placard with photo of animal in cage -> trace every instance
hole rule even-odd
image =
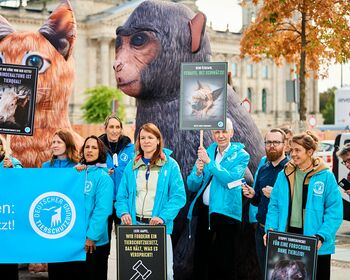
[[[307,236],[299,234],[295,234],[272,231],[269,231],[267,238],[267,246],[265,270],[265,280],[290,279],[295,279],[312,280],[316,279],[317,245],[318,241],[317,237]]]
[[[208,62],[206,63],[182,63],[181,68],[181,82],[180,105],[180,129],[189,130],[193,130],[206,129],[210,130],[225,129],[226,121],[226,115],[227,77],[227,62]]]
[[[19,65],[1,64],[0,67],[0,134],[5,134],[24,135],[29,136],[33,135],[34,125],[35,102],[36,96],[38,71],[37,68]]]

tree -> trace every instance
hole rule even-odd
[[[344,63],[350,58],[350,23],[349,19],[350,13],[350,0],[265,0],[259,12],[255,21],[245,30],[241,43],[241,56],[251,56],[252,60],[257,62],[265,58],[272,58],[277,65],[282,63],[283,59],[290,64],[295,64],[299,74],[300,92],[300,101],[299,112],[301,121],[306,121],[305,89],[306,87],[305,78],[312,75],[315,78],[326,76],[328,67],[331,62]],[[253,4],[257,5],[260,0],[252,0]]]
[[[107,116],[111,113],[112,101],[117,99],[118,104],[117,113],[119,118],[124,119],[125,115],[124,109],[125,109],[121,102],[122,100],[123,93],[119,90],[111,87],[105,86],[100,85],[90,89],[87,89],[84,93],[88,96],[85,102],[81,108],[83,111],[83,118],[89,123],[102,123]]]
[[[334,120],[335,116],[334,117],[335,111],[335,92],[337,88],[336,87],[332,87],[332,88],[327,89],[327,91],[320,93],[320,112],[321,112],[324,119],[324,124],[334,124]]]

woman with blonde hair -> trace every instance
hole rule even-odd
[[[184,184],[179,167],[176,161],[170,157],[171,151],[163,148],[163,138],[158,127],[152,123],[146,123],[140,127],[137,137],[135,148],[136,151],[134,159],[128,164],[124,171],[117,195],[116,206],[117,216],[121,218],[122,224],[131,225],[141,224],[158,225],[166,224],[167,242],[167,279],[173,279],[173,258],[171,238],[170,236],[173,229],[173,222],[181,208],[185,205],[186,199]]]
[[[343,210],[341,195],[334,175],[326,164],[322,159],[312,156],[317,149],[318,139],[311,131],[309,131],[293,136],[291,140],[291,159],[279,174],[272,191],[265,226],[266,231],[271,230],[301,234],[308,236],[316,236],[318,239],[318,250],[316,279],[330,279],[330,269],[331,255],[335,250],[335,235],[342,222]],[[266,234],[264,238],[266,242]]]

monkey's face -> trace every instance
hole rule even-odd
[[[147,31],[140,31],[126,36],[118,35],[116,41],[115,61],[113,67],[115,72],[115,76],[118,88],[126,94],[130,96],[137,97],[141,96],[142,84],[141,74],[143,70],[147,68],[150,63],[155,60],[159,53],[161,48],[160,43],[153,32]]]

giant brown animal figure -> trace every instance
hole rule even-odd
[[[183,5],[158,1],[144,1],[134,11],[123,26],[117,28],[116,49],[116,56],[114,64],[115,76],[119,88],[125,93],[137,99],[137,107],[136,128],[140,127],[143,123],[153,122],[160,128],[165,140],[165,146],[173,150],[173,156],[178,162],[185,177],[189,173],[196,159],[196,155],[199,144],[199,132],[179,130],[179,110],[180,70],[181,62],[205,62],[210,60],[210,45],[208,37],[205,31],[205,20],[204,15],[200,13],[195,16],[191,10]],[[251,157],[249,168],[246,173],[247,178],[251,183],[252,177],[264,152],[263,140],[249,113],[243,108],[237,95],[228,86],[227,109],[227,116],[232,120],[235,131],[233,140],[243,142]],[[246,222],[242,236],[242,262],[240,275],[242,279],[257,279],[257,265],[255,258],[254,235],[251,227]],[[176,225],[174,260],[176,279],[191,279],[190,272],[190,264],[186,264],[184,252],[189,246],[187,237],[181,236],[178,241],[179,233],[183,232],[186,210],[181,213]],[[204,143],[207,147],[212,141],[210,132],[204,132]],[[245,202],[244,219],[247,220],[248,207]]]
[[[11,136],[11,147],[14,157],[18,158],[26,167],[37,167],[50,158],[50,143],[53,133],[59,129],[66,129],[70,131],[79,145],[82,141],[81,137],[72,130],[68,116],[68,103],[69,97],[73,90],[75,72],[72,54],[73,47],[76,37],[76,24],[74,15],[70,5],[69,1],[60,1],[62,2],[53,12],[38,32],[16,32],[6,19],[0,16],[0,63],[15,64],[19,64],[38,67],[38,73],[39,71],[34,128],[34,134],[32,137],[26,136]]]

